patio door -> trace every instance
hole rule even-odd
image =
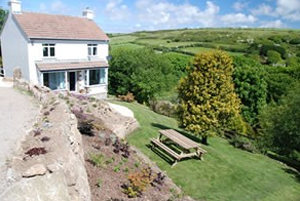
[[[77,81],[76,76],[76,72],[68,72],[69,82],[69,91],[76,91],[76,83]]]

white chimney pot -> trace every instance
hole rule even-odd
[[[88,18],[86,19],[93,20],[94,18],[94,11],[90,9],[87,7],[82,13],[83,17]]]
[[[21,1],[15,0],[10,0],[8,3],[9,8],[10,6],[10,12],[13,13],[21,13]]]

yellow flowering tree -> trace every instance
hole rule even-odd
[[[178,86],[178,94],[179,102],[178,106],[179,122],[182,127],[196,135],[202,137],[203,143],[207,144],[207,138],[216,135],[222,135],[222,132],[227,129],[234,129],[243,132],[243,121],[240,114],[240,101],[235,92],[232,77],[233,69],[231,57],[225,52],[219,50],[205,53],[201,53],[195,56],[191,66],[187,67],[187,76],[181,79]]]

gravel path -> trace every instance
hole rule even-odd
[[[33,98],[18,91],[9,86],[2,86],[6,84],[0,83],[0,181],[0,191],[3,186],[3,177],[5,177],[6,165],[7,160],[9,160],[13,153],[16,151],[23,136],[27,133],[39,112],[39,107],[37,103],[35,103]]]

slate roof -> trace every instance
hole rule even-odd
[[[47,14],[28,12],[23,12],[20,14],[15,14],[13,15],[16,21],[22,29],[28,38],[33,39],[53,39],[76,40],[109,40],[108,36],[101,30],[93,20],[90,20],[83,17],[76,17],[60,15]]]
[[[49,71],[68,70],[72,70],[77,69],[75,70],[85,69],[98,68],[103,67],[107,67],[109,66],[107,62],[105,61],[80,61],[78,62],[62,62],[44,63],[36,63],[36,65],[42,72],[45,71]]]

